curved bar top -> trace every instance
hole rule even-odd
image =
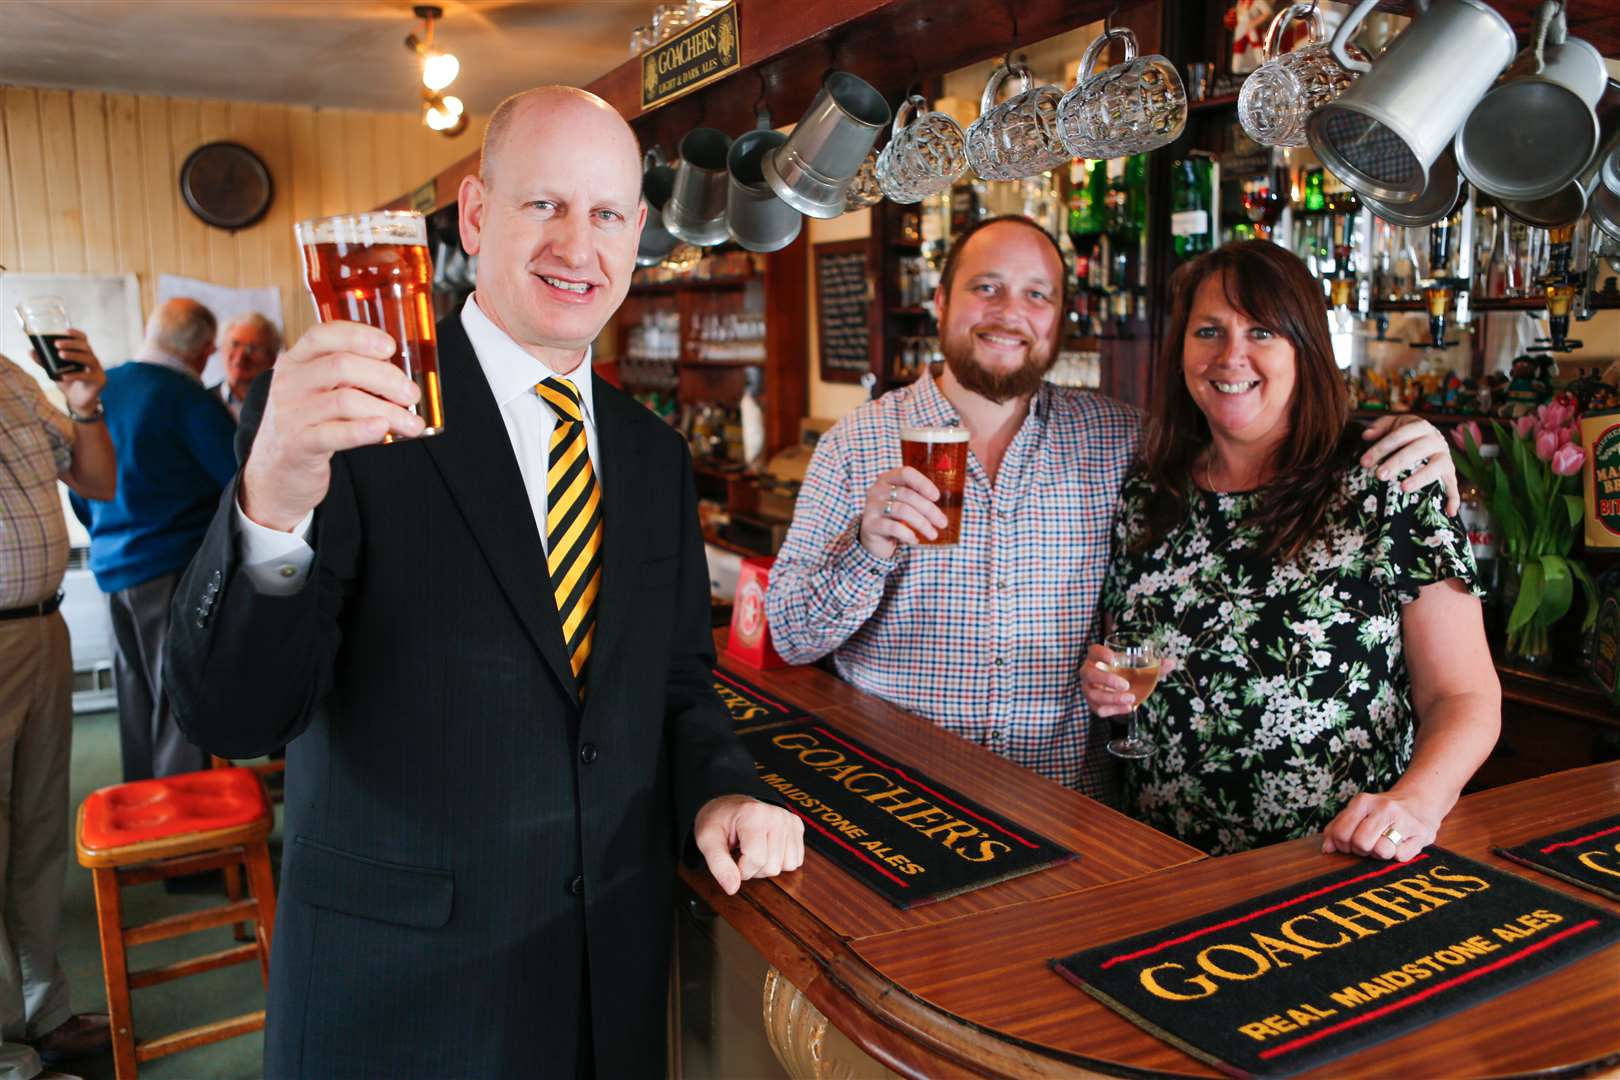
[[[1320,855],[1318,841],[1306,839],[1215,859],[809,667],[763,672],[738,665],[735,672],[1078,853],[1077,860],[923,907],[901,911],[810,850],[800,871],[746,886],[736,897],[725,897],[703,870],[682,870],[686,883],[776,969],[765,988],[767,1012],[803,1009],[779,984],[784,979],[862,1051],[903,1076],[1220,1076],[1217,1071],[1130,1023],[1052,973],[1047,959],[1165,925],[1327,872],[1349,857]],[[1303,1075],[1497,1077],[1538,1073],[1588,1072],[1620,1067],[1620,948],[1617,944],[1509,992]],[[1561,773],[1464,797],[1446,820],[1438,844],[1620,914],[1620,904],[1507,861],[1491,851],[1614,813],[1620,806],[1620,762]],[[796,1075],[810,1075],[814,1047],[786,1053],[774,1031],[778,1052]]]

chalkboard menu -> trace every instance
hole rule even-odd
[[[827,381],[855,382],[870,369],[868,324],[870,297],[867,275],[867,240],[852,240],[818,244],[814,248],[820,351],[821,377]]]

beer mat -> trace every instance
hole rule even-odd
[[[803,719],[809,715],[806,711],[764,691],[729,671],[716,668],[713,672],[713,685],[718,696],[729,712],[735,727],[740,729],[772,724],[778,721]]]
[[[1056,972],[1145,1030],[1218,1068],[1240,1077],[1281,1077],[1304,1071],[1413,1030],[1524,984],[1620,940],[1620,919],[1573,897],[1439,848],[1431,848],[1406,863],[1355,862],[1329,873],[1187,921],[1050,961]]]
[[[812,716],[799,723],[740,733],[755,759],[760,779],[805,821],[805,842],[901,909],[932,903],[1073,859],[1075,855],[911,767],[900,764]]]
[[[1509,848],[1495,848],[1498,854],[1614,900],[1620,900],[1620,814],[1543,837]]]

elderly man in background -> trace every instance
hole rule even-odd
[[[234,423],[226,407],[202,385],[200,375],[215,346],[216,320],[207,308],[191,299],[175,298],[160,306],[148,321],[143,346],[133,361],[108,371],[103,395],[111,437],[117,449],[120,483],[115,497],[73,498],[75,510],[91,532],[91,568],[108,601],[114,640],[114,662],[125,782],[205,768],[207,757],[174,725],[161,678],[161,656],[169,625],[169,603],[180,575],[199,547],[225,487],[235,473]]]
[[[230,319],[221,332],[219,347],[223,355],[225,377],[208,388],[228,407],[233,418],[239,419],[243,402],[254,379],[273,366],[282,348],[282,337],[277,327],[264,316],[255,311]]]
[[[109,1044],[106,1015],[72,1015],[68,985],[56,955],[68,838],[69,771],[72,724],[72,673],[68,629],[58,610],[70,543],[56,483],[61,479],[80,495],[106,500],[117,492],[117,463],[100,404],[105,376],[83,333],[75,330],[57,344],[63,358],[83,366],[61,378],[68,414],[50,404],[37,381],[21,367],[0,355],[0,826],[0,994],[0,1080],[31,1080],[47,1065],[99,1052]]]

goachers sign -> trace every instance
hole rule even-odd
[[[1202,1059],[1242,1075],[1284,1076],[1393,1037],[1534,979],[1620,938],[1620,918],[1508,873],[1433,848],[1405,864],[1357,862],[1341,870],[1175,926],[1053,961],[1054,969],[1133,1021]]]
[[[763,782],[778,793],[806,824],[806,840],[810,845],[902,909],[933,902],[1073,858],[1073,854],[1020,827],[948,787],[895,762],[825,724],[815,721],[742,733]]]
[[[803,710],[778,699],[750,683],[728,672],[714,670],[713,675],[713,688],[738,729],[745,729],[775,722],[805,718],[808,714]]]
[[[644,52],[641,57],[642,70],[641,104],[644,111],[687,93],[740,67],[740,40],[736,8],[733,4]]]
[[[1498,850],[1500,854],[1615,900],[1620,900],[1620,814],[1537,839],[1516,847]]]

